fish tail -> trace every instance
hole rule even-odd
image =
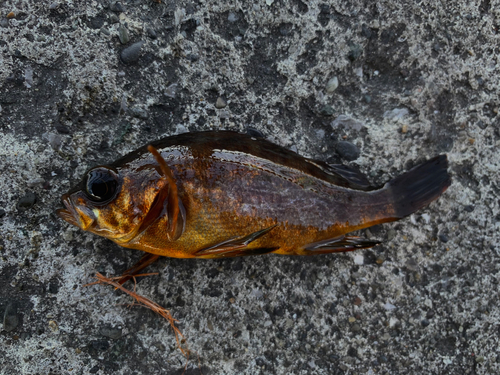
[[[451,184],[451,178],[447,171],[448,167],[447,155],[439,155],[417,166],[386,184],[383,189],[392,196],[392,204],[396,218],[403,218],[426,206],[439,197]]]

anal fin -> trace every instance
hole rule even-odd
[[[195,253],[196,257],[205,258],[232,257],[250,255],[258,255],[268,253],[278,249],[278,247],[260,248],[249,248],[248,245],[257,239],[263,236],[273,229],[276,225],[254,232],[246,236],[242,237],[231,238],[200,250]]]
[[[368,248],[372,247],[381,243],[380,241],[364,239],[364,238],[353,236],[347,236],[343,235],[337,237],[321,241],[316,242],[309,244],[304,247],[305,253],[307,255],[323,254],[330,253],[341,252],[345,252]]]

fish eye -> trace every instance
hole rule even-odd
[[[119,178],[117,173],[109,168],[102,167],[98,167],[89,171],[86,176],[85,183],[85,192],[88,198],[94,202],[99,203],[106,203],[115,198],[119,190]]]

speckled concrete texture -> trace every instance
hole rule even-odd
[[[141,279],[136,290],[171,310],[191,352],[186,374],[500,374],[500,316],[498,283],[500,276],[500,191],[499,50],[500,4],[496,1],[358,1],[325,0],[189,1],[5,0],[0,2],[0,313],[0,374],[183,374],[185,362],[167,322],[144,307],[128,307],[129,298],[107,286],[87,286],[97,271],[116,276],[138,260],[141,254],[71,227],[56,217],[60,196],[92,166],[109,162],[147,142],[181,132],[213,129],[258,130],[268,139],[308,157],[357,166],[377,185],[439,153],[447,153],[454,182],[444,195],[425,209],[403,220],[362,231],[359,235],[384,241],[382,245],[359,252],[303,258],[267,256],[222,260],[189,260],[163,259],[149,269],[160,274]]]

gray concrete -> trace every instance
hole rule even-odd
[[[140,254],[69,226],[54,215],[60,196],[91,166],[109,161],[149,141],[183,131],[256,128],[273,141],[308,156],[334,163],[341,161],[358,166],[375,183],[382,183],[423,159],[447,152],[454,183],[439,201],[406,219],[359,233],[383,241],[383,245],[355,253],[303,258],[267,256],[217,261],[162,260],[150,268],[160,274],[140,281],[138,291],[172,310],[192,352],[185,374],[490,374],[500,373],[499,338],[500,217],[499,47],[500,9],[497,2],[372,1],[361,2],[302,0],[232,1],[123,1],[121,5],[104,1],[1,1],[0,5],[0,217],[0,314],[4,324],[0,336],[0,374],[181,374],[185,363],[167,323],[145,308],[125,306],[130,300],[108,286],[83,287],[97,271],[116,276],[140,258]],[[353,150],[337,144],[341,140],[353,143],[360,151]]]

